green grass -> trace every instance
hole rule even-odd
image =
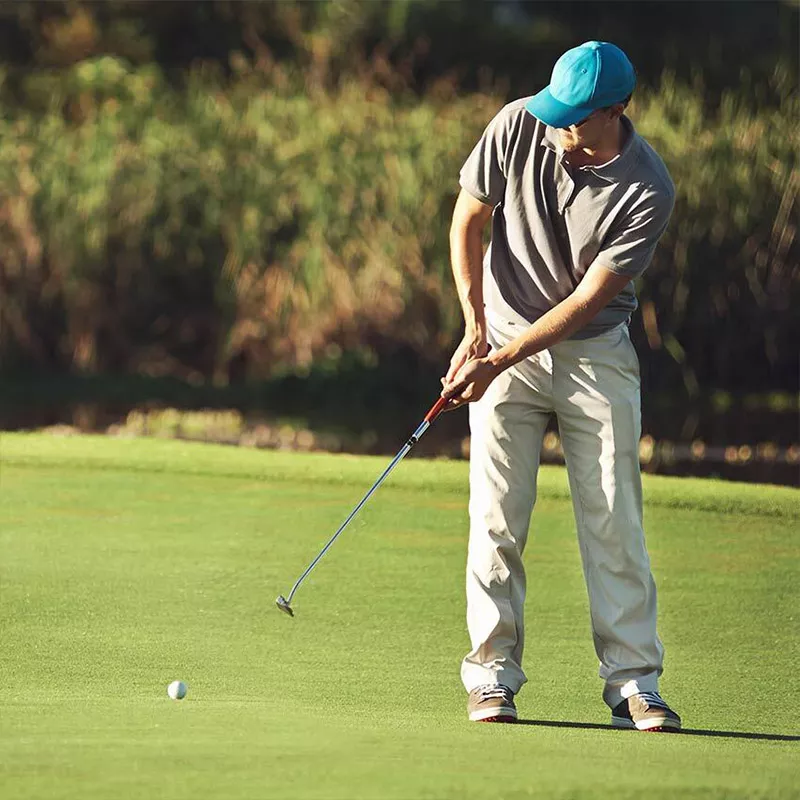
[[[467,647],[463,591],[467,531],[465,463],[406,461],[397,469],[298,592],[293,620],[273,606],[387,464],[387,459],[288,454],[167,441],[9,434],[0,443],[0,797],[11,798],[613,798],[800,797],[800,741],[778,737],[798,736],[799,493],[792,489],[648,477],[645,483],[648,542],[660,593],[660,631],[668,652],[662,690],[697,735],[668,736],[611,730],[602,701],[565,475],[561,469],[543,469],[529,549],[527,684],[517,700],[523,719],[580,725],[483,726],[467,724],[458,664]],[[190,684],[186,701],[168,700],[165,685],[177,677]],[[773,738],[742,737],[735,733],[774,734]]]

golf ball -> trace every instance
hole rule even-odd
[[[172,682],[171,682],[167,688],[167,692],[170,698],[174,700],[179,700],[184,698],[187,692],[187,685],[182,681],[177,680]]]

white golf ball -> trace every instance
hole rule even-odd
[[[172,682],[171,682],[167,688],[167,692],[170,698],[174,700],[179,700],[184,698],[187,692],[188,686],[182,681],[177,680]]]

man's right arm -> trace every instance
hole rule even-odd
[[[445,381],[449,380],[467,360],[484,357],[488,351],[483,295],[483,231],[492,214],[493,208],[481,202],[462,189],[457,199],[450,230],[451,265],[465,322],[465,333],[461,343],[454,354]]]

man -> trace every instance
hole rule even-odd
[[[467,570],[467,618],[472,648],[461,664],[470,721],[515,721],[514,697],[526,680],[521,664],[524,644],[523,610],[526,582],[522,559],[535,498],[540,451],[549,414],[556,413],[567,466],[605,702],[612,710],[612,725],[643,730],[680,730],[680,718],[657,693],[664,652],[656,631],[656,591],[644,542],[638,445],[641,427],[639,363],[628,334],[629,317],[637,305],[632,280],[646,269],[674,205],[674,187],[665,165],[623,113],[635,85],[635,73],[626,55],[613,44],[591,41],[566,52],[555,65],[549,86],[534,96],[510,103],[493,119],[463,167],[450,235],[453,271],[466,323],[465,335],[453,357],[442,391],[452,408],[470,402],[470,535]],[[491,218],[491,244],[482,259],[482,231]]]

